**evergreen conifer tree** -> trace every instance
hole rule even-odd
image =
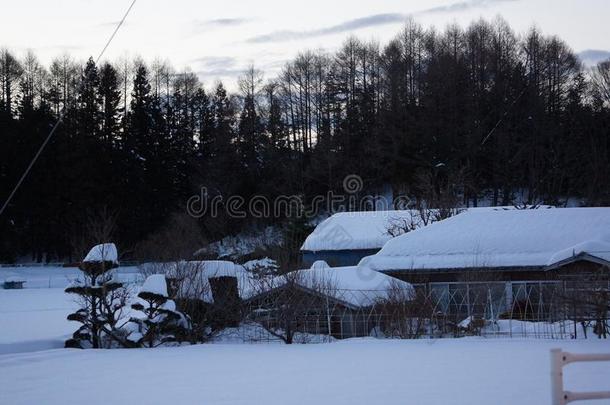
[[[77,322],[81,325],[69,340],[65,342],[65,347],[78,348],[98,348],[111,347],[114,343],[129,347],[129,343],[121,332],[119,324],[123,310],[129,297],[128,291],[124,288],[123,283],[115,280],[113,271],[118,265],[116,245],[110,243],[94,246],[78,268],[83,272],[82,277],[65,289],[66,293],[75,295],[80,306],[79,310],[67,316],[68,320]]]
[[[139,331],[139,338],[136,342],[140,345],[151,348],[159,346],[166,343],[181,341],[186,337],[188,328],[188,321],[184,314],[176,310],[176,304],[168,295],[167,282],[164,275],[160,274],[148,276],[138,294],[139,302],[132,304],[133,309],[140,312],[143,316],[139,317],[132,317],[132,322],[138,325]]]

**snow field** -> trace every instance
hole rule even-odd
[[[39,289],[7,290],[0,289],[0,354],[44,350],[55,348],[63,348],[66,338],[76,330],[76,324],[69,322],[66,318],[69,313],[73,312],[76,307],[72,297],[65,293],[63,289],[56,288],[52,289],[43,288]]]
[[[9,404],[132,404],[200,403],[211,404],[431,404],[533,404],[546,404],[550,402],[549,349],[556,347],[575,352],[610,352],[610,343],[602,341],[493,340],[476,339],[401,341],[362,339],[329,344],[307,345],[206,345],[156,349],[83,351],[79,350],[57,350],[0,356],[0,368],[4,377],[0,381],[0,402]],[[595,390],[608,389],[610,382],[610,363],[569,365],[565,372],[566,390]],[[108,387],[98,391],[94,387]]]
[[[481,405],[548,404],[550,400],[550,349],[557,348],[578,353],[610,353],[610,340],[583,340],[488,339],[474,338],[406,341],[365,338],[322,344],[293,345],[273,344],[240,344],[240,331],[227,330],[215,339],[213,344],[152,349],[122,350],[82,350],[62,349],[64,341],[78,326],[65,318],[77,306],[62,288],[27,288],[23,290],[0,290],[0,404],[168,404],[330,404],[406,404],[423,405],[448,404]],[[564,373],[565,389],[579,391],[610,390],[610,363],[569,364]],[[27,277],[29,285],[44,274],[31,271],[35,278]],[[593,401],[585,404],[610,404],[610,401]],[[252,327],[253,336],[261,334]]]

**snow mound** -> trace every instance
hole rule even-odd
[[[231,327],[220,330],[214,334],[210,340],[211,343],[235,344],[246,343],[269,342],[282,342],[279,338],[274,336],[261,325],[253,322],[245,322],[236,327]]]
[[[94,246],[89,252],[83,261],[84,262],[101,262],[108,261],[114,263],[118,263],[118,256],[117,249],[114,243],[105,243]]]
[[[215,333],[210,340],[210,343],[223,344],[242,344],[265,343],[279,343],[283,344],[283,341],[278,337],[274,335],[257,322],[243,322],[237,327],[232,327],[223,329]],[[300,344],[328,343],[336,341],[334,337],[326,335],[318,335],[298,332],[293,335],[293,343]]]
[[[321,270],[330,268],[330,267],[327,262],[323,261],[324,260],[321,260],[314,262],[311,267],[312,270]]]
[[[140,289],[140,293],[149,293],[159,295],[164,297],[168,297],[167,284],[164,274],[156,274],[148,277],[147,278],[144,283]]]
[[[589,254],[605,261],[610,261],[610,208],[562,208],[537,210],[472,210],[392,239],[375,255],[363,259],[358,266],[380,271],[395,270],[509,267],[543,267],[571,256],[576,252]]]
[[[272,259],[268,258],[262,258],[264,259],[252,260],[247,262],[243,264],[243,267],[248,271],[253,271],[258,269],[261,268],[278,269],[279,267],[276,261]]]

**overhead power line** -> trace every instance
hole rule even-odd
[[[1,216],[28,175],[32,168],[47,145],[62,122],[66,112],[66,108],[65,104],[60,112],[57,120],[24,172],[17,183],[0,209],[0,216]],[[101,58],[111,43],[126,19],[137,0],[133,0],[127,10],[102,49],[95,61],[97,65]]]

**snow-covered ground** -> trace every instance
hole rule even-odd
[[[72,297],[64,293],[63,289],[53,288],[49,289],[0,290],[0,354],[24,352],[57,348],[62,348],[66,339],[76,328],[76,324],[72,324],[66,320],[67,315],[77,309]]]
[[[73,267],[26,266],[22,267],[0,267],[0,288],[6,279],[16,277],[26,281],[25,288],[29,289],[34,288],[64,288],[74,280],[78,278],[82,273],[78,268]],[[120,267],[116,270],[118,275],[118,279],[126,283],[137,282],[141,282],[141,276],[137,267]]]
[[[65,319],[76,303],[59,288],[30,288],[22,290],[0,290],[0,404],[164,404],[168,403],[187,404],[368,404],[546,404],[550,403],[549,350],[556,347],[569,351],[587,353],[610,352],[610,341],[591,339],[587,341],[481,338],[406,341],[402,340],[358,339],[330,343],[299,345],[267,344],[239,344],[241,332],[229,330],[215,339],[219,344],[136,350],[84,350],[62,349],[64,339],[77,328]],[[565,371],[566,390],[610,390],[610,363],[571,364]],[[37,277],[44,279],[41,272],[26,285],[31,286]]]
[[[77,308],[74,298],[64,292],[65,287],[82,273],[76,268],[48,267],[1,267],[0,272],[0,354],[36,351],[63,347],[66,338],[76,330],[77,325],[66,320],[67,315]],[[127,283],[137,283],[141,277],[135,267],[118,268],[118,278]],[[7,290],[1,289],[2,283],[10,277],[18,277],[26,281],[24,290]]]
[[[0,402],[8,404],[167,404],[332,404],[497,404],[528,404],[537,405],[550,403],[549,351],[553,346],[576,352],[610,352],[610,344],[601,341],[491,340],[476,339],[401,341],[366,339],[327,344],[297,345],[206,345],[172,348],[129,350],[53,350],[0,356]],[[610,364],[571,364],[565,371],[566,390],[600,390],[610,388]]]

